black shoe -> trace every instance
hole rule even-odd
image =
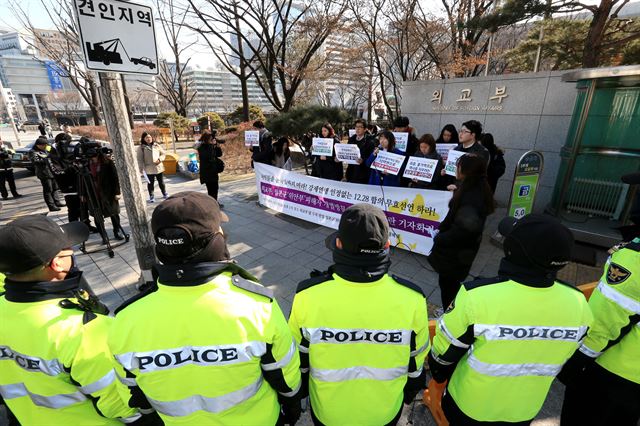
[[[13,194],[13,198],[15,199],[16,198],[20,198],[24,196],[21,194]]]
[[[99,229],[97,227],[87,224],[88,228],[89,228],[89,232],[92,234],[99,233]]]
[[[2,196],[3,201],[4,200],[7,200],[8,199],[8,195],[6,196]]]
[[[49,211],[61,211],[62,209],[60,207],[56,206],[52,207],[49,207]]]
[[[114,231],[114,237],[115,239],[120,241],[125,239],[125,237],[119,232],[121,231]]]
[[[220,209],[223,209],[224,208],[224,204],[220,203],[218,203]]]

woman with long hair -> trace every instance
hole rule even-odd
[[[440,173],[444,166],[443,160],[436,150],[436,142],[431,134],[423,134],[418,142],[418,148],[413,156],[421,158],[433,159],[438,161],[431,182],[422,181],[417,179],[412,179],[408,186],[412,188],[429,189],[442,189],[440,186],[441,177]]]
[[[273,147],[271,164],[276,167],[288,170],[292,170],[292,162],[290,156],[289,141],[287,137],[280,137],[277,141],[273,143]]]
[[[403,152],[396,148],[396,142],[394,134],[390,130],[385,130],[379,133],[379,145],[368,158],[366,162],[367,167],[371,167],[377,156],[380,151],[385,151],[400,155],[404,155]],[[368,184],[372,185],[400,187],[400,176],[402,176],[404,164],[403,166],[397,175],[390,174],[385,171],[381,171],[371,168],[370,172],[370,176]]]
[[[141,136],[141,140],[137,152],[137,159],[140,169],[146,176],[148,183],[149,202],[152,203],[155,201],[154,194],[154,181],[157,180],[164,199],[168,197],[163,179],[165,152],[162,146],[157,143],[151,134],[143,132]]]
[[[313,171],[314,171],[313,175],[318,177],[337,181],[341,181],[343,177],[343,167],[341,162],[336,159],[335,145],[340,143],[340,139],[336,135],[334,130],[331,124],[325,123],[321,129],[321,138],[332,138],[334,146],[333,154],[331,157],[323,156],[314,156]]]
[[[122,240],[129,237],[122,228],[119,215],[120,211],[119,201],[121,193],[116,167],[111,157],[111,149],[102,147],[104,148],[89,148],[88,155],[90,159],[89,166],[89,170],[96,189],[96,195],[100,210],[104,218],[110,217],[112,223],[114,238],[117,240]],[[103,235],[107,235],[103,224],[96,221],[96,225],[101,229]]]
[[[441,292],[442,306],[445,310],[455,298],[462,281],[467,277],[480,246],[484,227],[487,216],[494,212],[494,200],[487,178],[487,167],[485,159],[474,154],[467,154],[459,158],[457,166],[457,177],[460,184],[454,192],[449,204],[449,212],[440,225],[439,232],[434,239],[433,247],[428,259],[430,263],[439,275],[439,284]]]
[[[219,173],[222,172],[223,164],[220,158],[223,154],[221,149],[216,139],[217,132],[215,129],[210,131],[206,130],[203,132],[199,140],[199,144],[197,149],[200,163],[200,183],[206,185],[208,195],[217,200],[219,187]]]
[[[456,128],[453,124],[446,124],[442,129],[438,138],[436,141],[436,144],[442,144],[440,143],[449,144],[459,144],[459,137],[458,132]]]
[[[494,139],[491,133],[484,133],[480,140],[481,144],[489,151],[490,159],[487,171],[488,181],[493,193],[495,194],[496,189],[499,178],[505,173],[506,165],[504,158],[504,153],[502,149],[495,145]]]

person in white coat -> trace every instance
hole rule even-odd
[[[144,132],[141,137],[141,142],[138,148],[137,155],[137,159],[140,170],[147,180],[147,186],[149,194],[149,202],[152,203],[155,201],[154,196],[154,183],[156,179],[164,198],[168,198],[168,196],[163,179],[165,152],[162,146],[157,143],[149,133]]]

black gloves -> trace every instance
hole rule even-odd
[[[426,372],[424,367],[419,377],[415,378],[408,378],[407,382],[403,390],[403,400],[404,404],[411,404],[414,400],[418,392],[422,389],[426,389]]]
[[[301,400],[298,394],[291,398],[280,398],[281,406],[281,411],[280,418],[277,424],[286,424],[293,425],[297,422],[301,415]]]

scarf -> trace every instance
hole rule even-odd
[[[389,250],[384,250],[377,254],[360,254],[356,255],[348,253],[343,250],[337,249],[333,250],[333,264],[329,269],[330,274],[334,272],[346,280],[357,282],[371,282],[376,281],[389,271],[391,263]]]

